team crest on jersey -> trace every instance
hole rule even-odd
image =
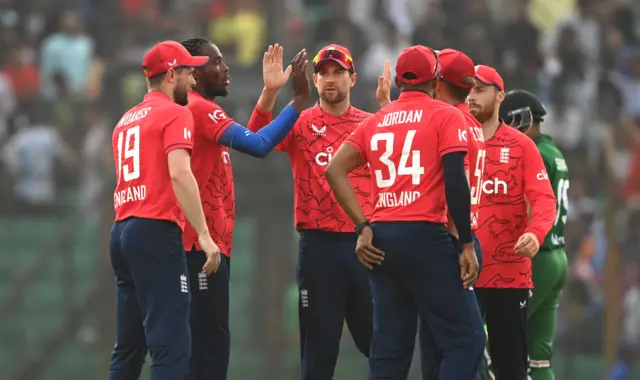
[[[500,151],[500,159],[499,157],[500,163],[509,163],[510,155],[510,148],[506,147],[502,147]]]
[[[311,124],[311,129],[313,130],[313,134],[316,136],[324,136],[327,129],[327,126],[325,125],[321,127],[317,127],[315,124]]]

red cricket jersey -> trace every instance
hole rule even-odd
[[[293,171],[294,191],[295,224],[297,230],[322,230],[336,232],[354,232],[354,224],[339,205],[326,179],[324,172],[329,161],[343,142],[355,129],[359,123],[371,115],[352,106],[342,115],[337,117],[325,112],[317,105],[302,112],[292,130],[275,149],[288,153]],[[371,216],[372,206],[370,192],[370,170],[364,166],[353,171],[350,175],[351,182],[364,212],[367,217]]]
[[[526,232],[534,233],[541,245],[552,226],[556,216],[556,201],[543,160],[534,142],[518,130],[502,124],[497,130],[494,136],[486,141],[486,159],[482,185],[483,193],[479,208],[482,218],[476,233],[483,251],[483,269],[475,286],[489,288],[533,288],[531,273],[531,259],[516,254],[513,249],[520,236]],[[531,222],[528,217],[527,200],[531,206]]]
[[[484,170],[485,152],[485,146],[482,125],[469,112],[469,105],[465,103],[461,103],[454,106],[462,111],[466,123],[467,131],[463,133],[463,138],[467,140],[468,144],[468,152],[467,156],[468,160],[465,160],[466,168],[469,173],[469,181],[471,197],[471,227],[472,231],[476,231],[478,227],[478,210],[479,204],[482,194],[482,187],[478,185],[481,181]]]
[[[193,120],[190,112],[172,101],[169,97],[159,91],[146,94],[143,101],[124,114],[115,127],[112,137],[112,145],[117,178],[117,183],[114,193],[115,222],[131,217],[157,219],[175,222],[183,229],[184,223],[178,203],[172,188],[167,161],[167,154],[174,149],[186,149],[191,151],[193,144],[192,136]]]
[[[222,253],[230,257],[232,252],[232,244],[235,221],[235,198],[233,177],[229,149],[219,143],[219,139],[223,132],[234,122],[224,111],[221,107],[214,102],[206,99],[196,92],[191,90],[187,107],[191,111],[194,121],[194,146],[191,162],[191,167],[198,184],[204,212],[209,232],[213,240],[220,248]],[[195,246],[197,250],[201,250],[197,234],[191,225],[187,224],[183,237],[184,250],[190,251]],[[271,114],[261,112],[256,106],[249,122],[261,127],[269,123]]]
[[[440,156],[448,153],[468,151],[467,142],[463,138],[463,133],[466,129],[464,118],[460,112],[450,105],[434,100],[424,92],[402,92],[399,98],[362,123],[346,141],[360,151],[363,160],[369,163],[374,175],[371,181],[375,203],[371,221],[427,221],[437,223],[447,223],[447,209],[445,196],[444,175]]]

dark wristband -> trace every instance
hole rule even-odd
[[[365,222],[360,223],[355,226],[355,230],[356,234],[360,235],[365,227],[370,227],[371,225],[369,221],[365,221]]]

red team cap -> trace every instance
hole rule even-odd
[[[486,85],[490,86],[494,86],[500,90],[500,91],[504,91],[504,81],[495,69],[491,67],[483,65],[476,65],[475,68],[475,78],[479,81]]]
[[[208,63],[210,57],[204,56],[192,56],[183,45],[175,41],[168,40],[158,43],[149,50],[144,57],[142,65],[145,76],[149,78],[165,73],[171,68],[178,68],[183,67],[194,68],[203,66]]]
[[[475,66],[470,57],[459,51],[452,49],[444,49],[438,52],[438,58],[441,66],[442,76],[442,80],[454,86],[465,88],[471,88],[474,86],[473,79],[475,76]],[[470,77],[472,81],[464,81],[466,77]]]
[[[439,72],[439,62],[437,53],[428,47],[420,45],[417,45],[404,49],[398,58],[396,66],[396,74],[398,83],[416,84],[428,82],[436,77]],[[412,74],[410,78],[406,78],[407,74]]]
[[[352,56],[348,49],[342,46],[334,44],[331,44],[319,50],[312,62],[314,67],[314,70],[317,71],[319,66],[324,62],[328,61],[332,61],[337,63],[346,70],[350,70],[355,72],[355,68]]]

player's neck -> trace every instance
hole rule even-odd
[[[192,90],[196,92],[205,99],[210,101],[214,101],[215,100],[215,96],[211,96],[202,88],[196,85],[196,87]]]
[[[483,133],[485,141],[494,136],[494,135],[498,128],[501,124],[500,120],[497,114],[496,113],[493,117],[486,121],[482,124],[483,128]]]
[[[327,103],[320,99],[319,103],[319,107],[325,112],[335,117],[339,117],[346,113],[351,106],[349,99],[350,98],[346,98],[345,100],[339,103],[335,104],[331,104]]]
[[[159,86],[148,87],[148,93],[155,92],[159,92],[164,94],[172,100],[170,101],[175,101],[173,94],[173,91],[165,88],[165,87],[161,85]]]

